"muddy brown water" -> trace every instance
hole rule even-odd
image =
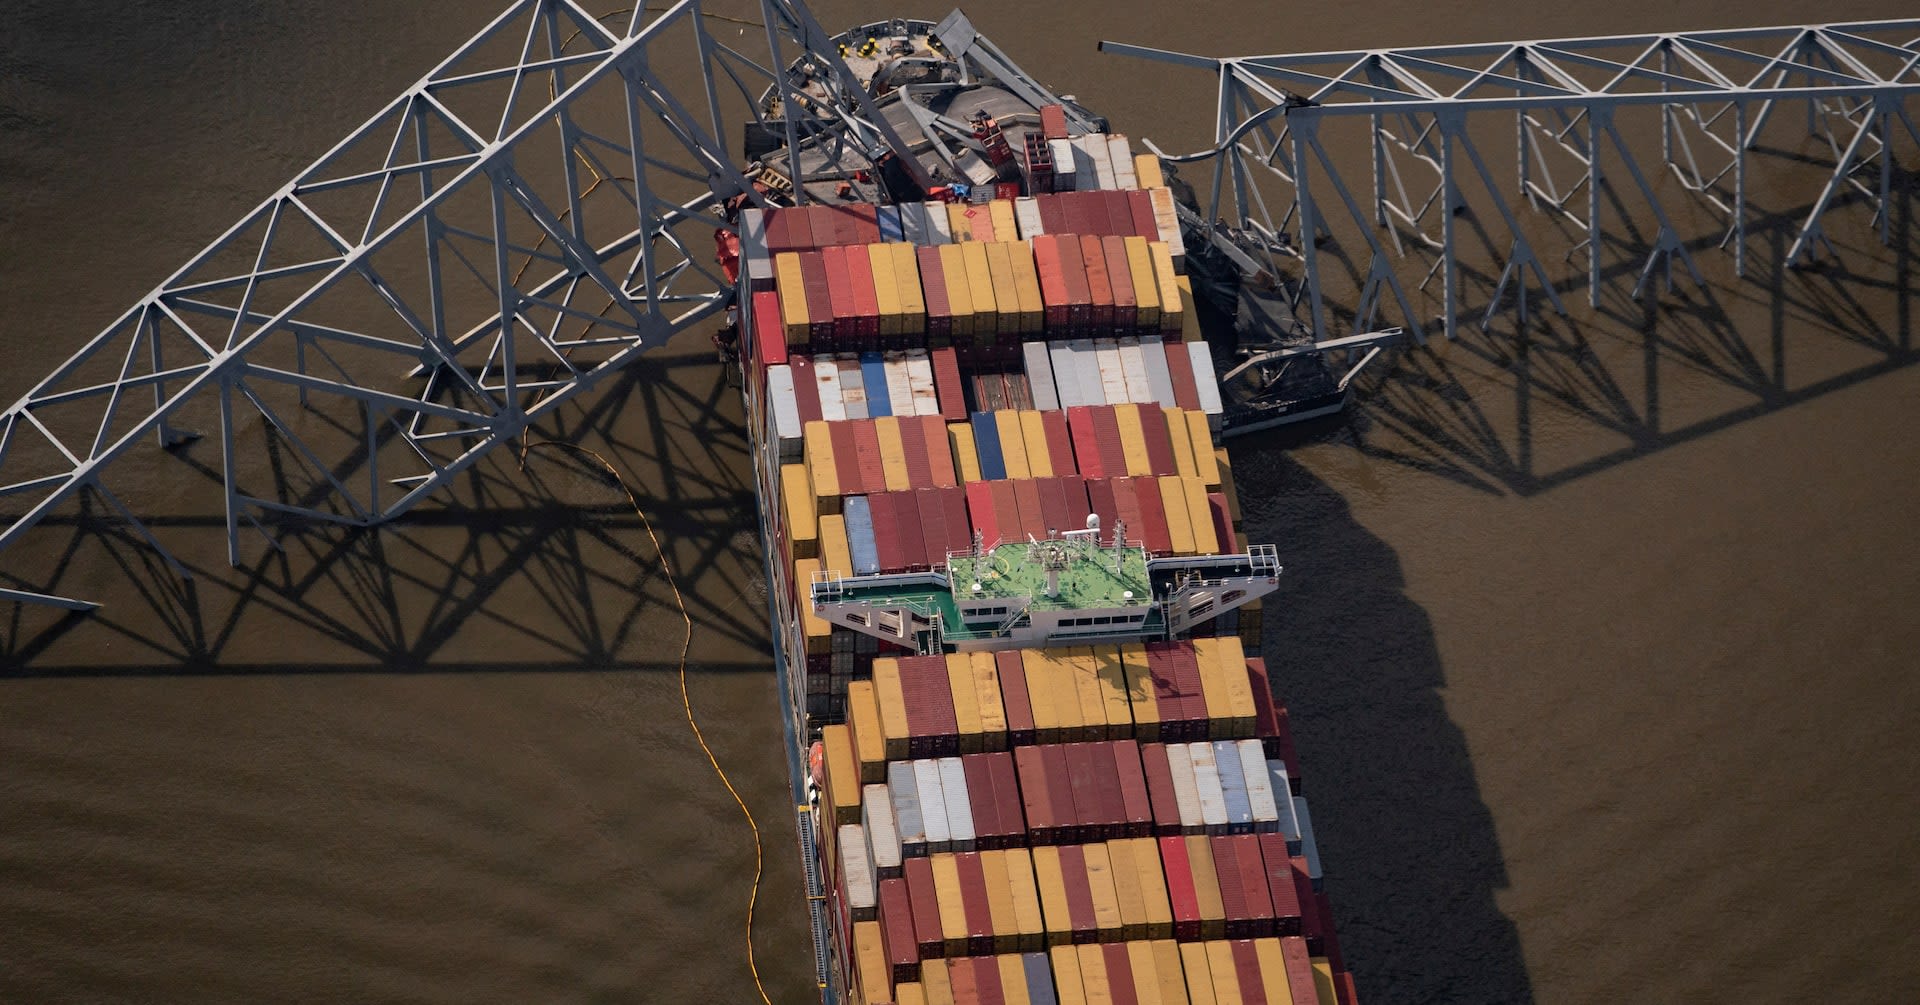
[[[1857,206],[1834,224],[1853,267],[1805,275],[1764,267],[1744,283],[1703,254],[1715,298],[1678,293],[1652,319],[1624,298],[1520,335],[1471,333],[1373,373],[1350,418],[1233,447],[1255,540],[1274,541],[1288,569],[1264,649],[1293,713],[1345,950],[1369,1001],[1911,1001],[1920,982],[1920,750],[1914,652],[1920,647],[1920,438],[1908,434],[1920,387],[1911,354],[1911,232],[1891,250],[1870,243]],[[675,668],[682,627],[643,530],[612,485],[556,454],[489,463],[442,502],[377,535],[293,534],[275,551],[248,535],[239,569],[226,566],[211,445],[170,458],[148,451],[118,474],[196,575],[184,586],[113,529],[67,518],[6,555],[5,571],[108,602],[90,618],[0,609],[0,998],[9,1001],[749,1001],[742,924],[753,844],[687,731]],[[26,2],[0,31],[0,393],[11,397],[492,16],[492,5],[194,3],[151,9]],[[685,587],[695,623],[689,688],[710,740],[760,818],[768,862],[754,944],[775,1001],[806,1000],[809,964],[738,401],[692,339],[568,412],[563,430],[631,471]],[[1391,2],[1356,8],[1127,3],[1089,7],[974,4],[972,15],[1017,61],[1111,115],[1117,128],[1186,150],[1203,139],[1205,86],[1093,51],[1102,37],[1199,52],[1267,52],[1790,22],[1812,16],[1796,5],[1617,4],[1528,8]],[[1823,5],[1821,18],[1895,16],[1896,3]],[[829,27],[884,12],[834,3],[818,11]],[[1783,182],[1771,206],[1810,195]]]

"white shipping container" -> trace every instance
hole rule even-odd
[[[1150,403],[1154,400],[1148,377],[1140,338],[1136,336],[1121,336],[1117,341],[1127,393],[1127,401],[1134,403]]]
[[[1175,795],[1176,803],[1183,833],[1196,834],[1203,832],[1204,825],[1195,778],[1188,749],[1185,744],[1175,743],[1164,746]]]
[[[864,786],[862,791],[863,813],[862,823],[865,830],[869,857],[879,878],[897,878],[902,867],[902,850],[893,807],[887,785],[875,783]]]
[[[1209,347],[1205,340],[1185,343],[1190,356],[1197,394],[1201,404],[1201,410],[1208,416],[1210,427],[1218,433],[1223,409],[1217,377]]]
[[[1074,191],[1077,177],[1075,150],[1069,140],[1061,139],[1050,139],[1048,143],[1055,165],[1055,192]]]
[[[1296,818],[1301,835],[1302,853],[1306,859],[1312,887],[1316,892],[1322,889],[1322,875],[1321,862],[1314,834],[1308,806],[1304,797],[1297,796],[1292,798]]]
[[[890,350],[884,353],[883,371],[886,377],[890,414],[894,416],[913,416],[917,414],[913,399],[913,388],[907,360],[904,351]]]
[[[954,239],[951,233],[951,227],[945,204],[940,202],[929,202],[924,205],[929,235],[929,244],[944,244],[953,243]]]
[[[1096,360],[1101,386],[1102,403],[1114,405],[1130,401],[1125,374],[1124,365],[1118,345],[1113,339],[1095,339]]]
[[[1112,134],[1107,139],[1109,158],[1118,188],[1125,190],[1135,190],[1139,187],[1133,163],[1133,156],[1127,136],[1121,134]]]
[[[917,777],[911,763],[895,761],[888,765],[888,793],[903,856],[916,857],[925,854],[926,836],[919,800]]]
[[[1023,346],[1026,372],[1034,409],[1044,411],[1058,410],[1061,406],[1056,390],[1055,381],[1050,362],[1048,343],[1027,341]]]
[[[1301,854],[1301,834],[1292,799],[1290,781],[1284,762],[1279,760],[1269,760],[1267,764],[1270,783],[1276,798],[1276,807],[1279,815],[1280,833],[1285,837],[1289,855]]]
[[[1075,136],[1069,141],[1072,146],[1076,179],[1076,190],[1095,190],[1101,188],[1102,177],[1093,155],[1092,146],[1087,135]]]
[[[1095,406],[1109,403],[1104,388],[1098,354],[1092,339],[1075,339],[1070,342],[1074,356],[1074,365],[1080,388],[1079,396],[1082,405]]]
[[[1141,344],[1152,400],[1163,407],[1177,407],[1177,400],[1162,340],[1158,338],[1149,337],[1142,340]]]
[[[1047,344],[1052,371],[1055,375],[1058,405],[1063,409],[1089,404],[1081,399],[1078,375],[1075,366],[1076,355],[1068,343],[1055,342]]]
[[[846,892],[848,909],[855,921],[874,920],[877,904],[877,884],[872,865],[867,856],[867,848],[862,826],[858,824],[844,824],[838,828],[838,846],[842,880]]]
[[[1020,197],[1015,200],[1014,206],[1016,222],[1020,239],[1027,240],[1044,233],[1042,220],[1037,201],[1031,197]]]
[[[945,757],[938,760],[943,796],[946,806],[949,834],[955,851],[973,851],[976,834],[968,790],[961,760],[957,757]]]
[[[797,402],[791,366],[780,364],[768,368],[768,394],[781,460],[797,460],[803,452],[803,429]]]
[[[1245,780],[1237,747],[1233,741],[1227,740],[1212,741],[1217,769],[1225,797],[1230,833],[1251,833],[1253,823]]]
[[[773,263],[767,248],[764,211],[758,208],[748,208],[742,212],[741,227],[741,257],[746,263],[746,274],[752,283],[772,283],[774,279]]]
[[[1106,134],[1091,134],[1076,139],[1086,148],[1092,162],[1101,190],[1114,190],[1117,186],[1117,180],[1108,149]]]
[[[1176,271],[1182,271],[1185,249],[1174,201],[1169,188],[1162,187],[1149,190],[1160,240],[1167,242]]]
[[[870,417],[867,405],[867,398],[864,387],[864,372],[856,353],[838,353],[835,357],[840,376],[839,382],[842,402],[847,419],[865,419]]]
[[[1187,744],[1194,775],[1202,819],[1210,834],[1226,834],[1228,819],[1224,791],[1215,759],[1212,745],[1204,740]]]
[[[912,762],[918,787],[922,819],[926,834],[928,852],[951,851],[951,833],[939,766],[935,760],[918,760]]]
[[[1237,741],[1236,746],[1240,760],[1255,830],[1264,832],[1278,829],[1279,817],[1277,805],[1261,741],[1254,739]]]
[[[839,365],[832,355],[815,356],[813,369],[818,386],[818,395],[823,421],[843,421],[848,418],[841,389]]]
[[[903,238],[907,242],[916,245],[925,245],[931,243],[926,204],[917,202],[903,204],[899,206]]]
[[[907,362],[911,392],[914,404],[913,414],[917,416],[938,415],[937,385],[931,370],[930,358],[926,349],[914,349],[907,352]]]

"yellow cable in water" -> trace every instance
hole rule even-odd
[[[764,1005],[772,1005],[757,969],[753,940],[753,923],[763,868],[762,838],[755,818],[707,743],[693,713],[688,688],[687,666],[693,629],[690,614],[662,546],[648,518],[631,489],[615,467],[597,452],[571,442],[550,440],[530,442],[523,439],[519,460],[523,471],[527,454],[535,447],[552,447],[574,451],[598,462],[619,485],[643,523],[673,594],[685,627],[679,665],[679,686],[687,720],[698,743],[717,775],[738,806],[752,831],[756,861],[746,919],[746,944],[748,965],[758,993]]]

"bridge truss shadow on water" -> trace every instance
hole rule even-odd
[[[170,484],[185,470],[196,485],[177,491],[186,505],[142,507],[142,523],[169,537],[174,566],[109,505],[87,496],[74,513],[45,522],[35,566],[53,569],[53,582],[90,568],[113,570],[112,602],[89,614],[15,604],[0,627],[0,674],[8,677],[363,672],[677,669],[676,644],[650,649],[644,644],[674,616],[673,601],[640,518],[604,469],[572,451],[531,449],[523,466],[507,449],[474,468],[439,504],[375,529],[313,523],[295,518],[261,525],[266,534],[237,568],[226,565],[218,463],[188,443],[162,457]],[[764,606],[744,434],[738,424],[737,394],[708,356],[666,352],[641,360],[581,407],[534,428],[527,442],[577,442],[606,457],[634,490],[680,575],[696,630],[696,672],[767,672]],[[74,663],[56,646],[79,634],[139,653],[125,662]],[[257,447],[277,465],[300,466],[302,459],[275,441],[274,426],[260,427]],[[486,640],[491,654],[476,659],[460,646],[462,637]],[[326,423],[318,412],[299,421]]]

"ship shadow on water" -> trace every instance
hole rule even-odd
[[[1244,501],[1248,539],[1278,543],[1286,565],[1282,591],[1267,602],[1263,651],[1277,696],[1287,704],[1304,771],[1302,792],[1311,806],[1343,954],[1367,1002],[1529,1003],[1534,997],[1515,925],[1500,909],[1494,896],[1509,883],[1489,809],[1482,800],[1464,735],[1448,716],[1440,696],[1446,681],[1430,617],[1405,591],[1398,558],[1388,544],[1359,525],[1342,493],[1290,458],[1286,451],[1303,440],[1324,438],[1338,419],[1233,443],[1236,483]]]
[[[192,507],[141,515],[190,575],[182,578],[109,508],[91,498],[40,526],[48,568],[111,567],[116,579],[96,613],[68,613],[14,604],[0,618],[0,673],[10,677],[338,672],[676,670],[681,624],[645,525],[618,482],[596,460],[577,451],[533,447],[521,461],[517,449],[498,449],[447,492],[382,529],[266,523],[278,546],[243,522],[240,568],[226,565],[224,516]],[[611,462],[648,516],[676,570],[695,631],[695,671],[767,672],[764,586],[737,391],[708,356],[668,351],[640,361],[602,390],[534,431],[530,440],[577,443]],[[172,476],[218,488],[218,449],[203,442],[151,462],[174,469]],[[67,652],[93,652],[101,640],[141,655],[98,664],[73,662]],[[63,570],[31,586],[59,592]],[[266,443],[277,465],[291,453]]]

